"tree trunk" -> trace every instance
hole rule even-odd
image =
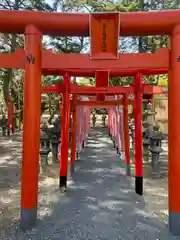
[[[13,75],[13,71],[12,69],[8,69],[7,71],[7,75],[4,77],[3,84],[3,94],[6,105],[7,105],[8,101],[9,91],[9,87],[12,80]],[[11,34],[11,52],[15,52],[14,51],[16,47],[16,45],[17,35],[15,34]],[[15,0],[13,10],[19,10],[19,6],[20,0]]]
[[[52,113],[51,99],[51,95],[48,95],[48,99],[49,111],[50,117]]]
[[[143,51],[143,37],[139,37],[139,44],[138,45],[139,53],[142,53]],[[139,3],[139,5],[140,11],[144,11],[144,0],[140,0]]]

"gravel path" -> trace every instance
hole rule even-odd
[[[15,220],[13,221],[9,217],[4,225],[4,220],[9,207],[13,212],[19,212],[19,192],[14,194],[18,201],[13,200],[13,192],[9,197],[9,201],[0,220],[0,222],[3,227],[0,231],[0,239],[33,240],[53,240],[57,239],[68,240],[93,240],[97,239],[102,240],[147,240],[172,240],[179,239],[169,235],[167,224],[167,179],[153,180],[147,177],[145,180],[145,187],[146,189],[144,197],[137,196],[134,192],[133,178],[128,178],[124,176],[125,171],[120,166],[120,160],[112,146],[112,142],[107,137],[105,133],[97,129],[91,131],[87,146],[81,154],[80,160],[77,163],[76,172],[68,182],[68,190],[66,194],[60,194],[57,188],[58,172],[57,166],[50,165],[49,170],[42,175],[40,179],[39,208],[39,220],[36,228],[23,234],[18,227],[18,215],[14,214]],[[17,182],[13,189],[19,191],[19,170],[17,170]],[[3,190],[3,195],[13,187],[8,188]],[[2,167],[3,162],[0,166],[0,172]],[[17,165],[21,163],[16,160]],[[7,178],[10,179],[10,174]]]

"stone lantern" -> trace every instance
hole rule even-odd
[[[156,112],[153,111],[153,106],[151,102],[150,101],[147,105],[147,109],[145,110],[143,114],[144,118],[143,125],[143,157],[144,161],[149,161],[149,151],[150,141],[150,137],[152,133],[153,129],[153,127],[155,124],[154,116],[156,115]]]
[[[147,110],[145,110],[143,114],[145,119],[144,120],[146,123],[147,121],[147,128],[149,132],[149,133],[153,131],[153,127],[155,124],[155,120],[154,118],[156,114],[157,113],[153,111],[153,106],[151,102],[150,101],[147,105]]]
[[[149,160],[149,154],[150,138],[149,139],[150,135],[149,137],[148,123],[146,122],[144,122],[144,126],[142,127],[144,127],[143,136],[143,160],[146,162],[150,161]]]
[[[1,120],[2,134],[2,136],[6,136],[8,128],[7,127],[7,121],[8,121],[6,117],[4,115]]]
[[[162,144],[162,140],[164,139],[164,135],[159,131],[159,127],[160,126],[156,125],[153,127],[153,131],[150,137],[150,150],[152,157],[152,176],[155,177],[160,177],[160,154],[162,151],[163,150],[161,146]]]
[[[134,133],[135,129],[134,124],[134,119],[131,119],[129,123],[129,129],[130,141],[131,145],[130,148],[133,149],[134,147]]]
[[[47,164],[48,166],[48,155],[51,151],[50,146],[50,142],[47,132],[45,132],[41,130],[40,133],[40,158],[41,166],[42,168],[46,166]]]
[[[94,128],[96,124],[96,116],[94,112],[92,115],[92,124]]]

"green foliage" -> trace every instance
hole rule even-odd
[[[27,10],[31,11],[35,10],[53,12],[96,12],[121,12],[144,11],[170,9],[180,8],[180,2],[176,0],[123,0],[119,1],[107,0],[65,0],[67,1],[59,0],[52,0],[52,4],[50,5],[47,0],[0,0],[0,9],[15,10]],[[6,103],[9,92],[11,93],[16,105],[16,107],[19,111],[23,111],[23,85],[24,71],[15,69],[14,70],[0,69],[0,92]],[[120,39],[119,50],[120,54],[126,52],[154,52],[159,48],[168,46],[168,36],[152,36],[142,37],[136,36],[138,37],[121,37]],[[55,52],[62,53],[80,53],[89,52],[89,38],[77,37],[46,37],[43,42],[43,48],[52,48]],[[1,34],[0,43],[0,52],[11,52],[15,50],[15,48],[24,48],[24,35],[15,34]],[[130,77],[123,77],[119,78],[110,78],[110,85],[121,86],[129,86],[134,80]],[[42,98],[42,107],[43,111],[47,109],[49,104],[50,99],[51,99],[53,106],[57,105],[58,97],[56,94],[51,94],[49,99],[46,93]],[[42,83],[43,86],[56,84],[64,80],[58,76],[42,76]],[[144,82],[154,85],[156,84],[159,78],[166,77],[166,75],[160,76],[156,76],[144,77]],[[83,85],[95,85],[95,78],[81,78],[78,84]]]
[[[23,71],[18,69],[1,69],[0,72],[0,85],[1,93],[3,93],[3,97],[7,106],[7,100],[10,92],[15,103],[16,111],[21,112],[23,111],[23,80],[24,76],[23,75]],[[47,11],[53,11],[53,9],[43,0],[17,0],[13,1],[9,0],[2,0],[0,3],[0,9],[13,10],[27,10],[34,11],[32,10]],[[6,52],[4,53],[12,52],[17,48],[24,48],[24,37],[23,35],[15,34],[1,34],[0,47],[0,52]],[[44,104],[42,101],[42,105]]]

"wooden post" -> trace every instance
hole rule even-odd
[[[61,165],[61,161],[63,158],[63,154],[64,150],[63,152],[64,146],[63,147],[64,141],[64,134],[65,136],[64,129],[65,119],[64,104],[64,95],[62,92],[61,101],[59,104],[60,111],[61,115],[61,127],[60,125],[61,129],[61,142],[59,146],[59,150],[60,156],[59,155],[60,163],[60,170],[59,174],[61,177],[61,170],[62,172]]]
[[[96,87],[102,87],[107,88],[109,83],[109,71],[102,71],[98,70],[100,71],[96,71],[95,75],[96,79]],[[96,97],[97,95],[97,100],[100,101],[104,101],[105,99],[105,94],[97,94]]]
[[[142,94],[141,90],[142,86],[142,78],[141,74],[137,74],[135,77],[135,90],[134,109],[135,129],[135,192],[140,195],[143,195],[143,170],[142,143]]]
[[[169,228],[172,233],[176,235],[180,236],[180,229],[179,225],[180,219],[180,190],[179,186],[180,176],[180,126],[180,109],[179,105],[180,101],[180,53],[180,25],[177,25],[173,30],[171,38],[171,46],[169,79],[168,94],[168,141],[169,147],[168,160],[168,164],[169,196]]]
[[[69,130],[69,126],[70,108],[70,96],[69,92],[70,78],[68,74],[67,73],[64,77],[64,80],[65,90],[63,93],[63,113],[64,117],[63,118],[62,128],[61,135],[62,133],[61,144],[61,151],[60,170],[60,177],[59,186],[61,191],[66,191],[67,185],[68,164],[68,156]]]
[[[129,143],[130,145],[129,133],[128,116],[128,96],[126,93],[123,97],[123,116],[124,120],[123,118],[124,126],[124,145],[125,157],[126,173],[129,177],[131,175],[130,160],[130,148]]]
[[[72,112],[72,135],[71,150],[71,171],[74,172],[75,168],[74,170],[76,158],[76,139],[77,135],[76,120],[76,97],[77,99],[76,95],[73,95]]]
[[[123,153],[124,151],[124,122],[123,115],[124,115],[122,111],[121,110],[119,114],[120,120],[120,137],[121,135],[120,142],[120,153]]]
[[[22,165],[21,197],[21,213],[20,226],[23,231],[30,228],[36,224],[37,214],[38,192],[38,184],[39,162],[39,156],[40,134],[40,123],[41,101],[41,33],[32,25],[27,26],[25,34],[26,38],[25,48],[26,54],[25,70],[24,89],[24,115],[23,138]]]

